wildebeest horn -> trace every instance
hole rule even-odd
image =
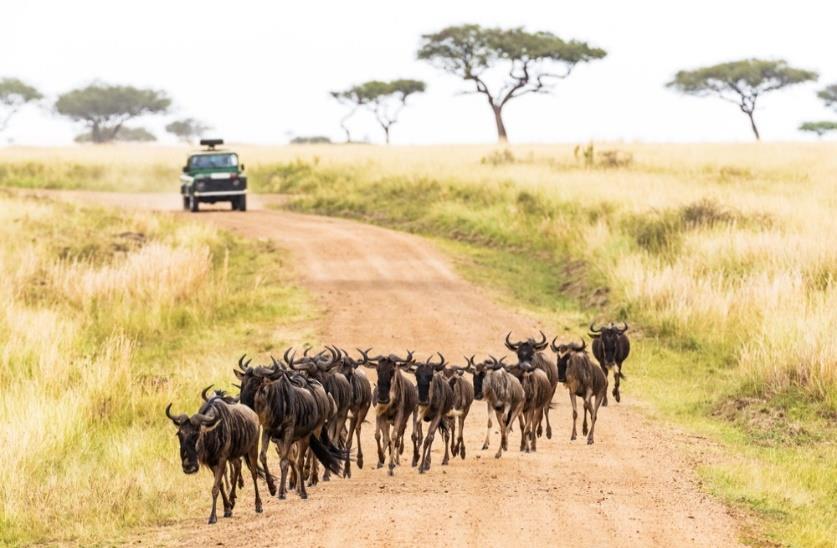
[[[294,358],[295,352],[293,351],[293,347],[289,347],[283,354],[283,359],[285,363],[288,367],[292,367],[294,362]]]
[[[203,389],[201,393],[201,396],[202,400],[206,402],[208,400],[207,396],[207,392],[213,387],[213,384],[210,384],[210,385]]]
[[[172,403],[169,403],[165,411],[167,417],[178,427],[189,419],[185,414],[181,414],[176,416],[172,416],[171,411]]]
[[[581,340],[581,344],[580,346],[575,344],[576,343],[571,343],[570,346],[574,351],[579,352],[584,351],[586,347],[586,341],[585,341],[582,336]]]
[[[426,361],[426,365],[432,366],[435,370],[439,370],[445,367],[447,363],[444,357],[441,353],[437,352],[437,354],[441,361],[437,364],[433,364],[432,359],[433,355],[429,356]]]
[[[247,368],[252,361],[252,359],[250,359],[245,362],[244,361],[245,356],[246,358],[246,353],[239,358],[238,363],[239,368],[243,371],[246,371]]]
[[[506,335],[505,340],[505,345],[509,350],[516,351],[520,343],[512,343],[510,340],[511,331]]]
[[[620,334],[626,332],[628,329],[628,325],[627,323],[623,321],[622,324],[623,322],[624,327],[620,329],[618,327],[617,329],[619,330]]]
[[[543,332],[543,331],[539,330],[540,335],[541,333],[542,339],[540,342],[536,342],[534,347],[538,350],[543,350],[547,345],[547,340],[546,336]]]
[[[554,343],[556,343],[558,337],[556,336],[552,341],[550,344],[550,347],[553,352],[558,353],[558,346]]]
[[[196,414],[193,418],[197,419],[202,426],[209,427],[213,426],[221,420],[221,415],[215,410],[211,415],[207,414]]]
[[[398,356],[394,354],[392,355],[394,359],[394,361],[399,362],[402,364],[408,364],[412,362],[413,360],[413,351],[408,350],[407,353],[407,357],[403,359]]]
[[[590,325],[589,329],[591,333],[599,333],[601,332],[601,328],[597,329],[595,329],[595,320],[593,320]]]

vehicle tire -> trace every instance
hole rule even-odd
[[[246,195],[241,195],[238,199],[238,210],[244,213],[247,209],[247,199]]]
[[[189,200],[189,210],[192,212],[198,212],[199,210],[199,204],[198,199],[194,195],[190,195]]]
[[[190,207],[190,201],[188,195],[183,195],[185,196],[182,196],[183,205],[183,209],[184,211],[188,211]]]

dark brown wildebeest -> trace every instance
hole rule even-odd
[[[337,368],[341,363],[341,352],[335,348],[326,347],[332,356],[330,360],[314,359],[304,359],[294,363],[294,369],[306,372],[309,377],[320,382],[328,395],[334,400],[335,410],[328,418],[325,426],[327,430],[329,439],[333,440],[339,444],[345,427],[352,399],[352,386],[344,375]],[[330,473],[327,468],[323,474],[323,480],[328,482]],[[315,484],[316,475],[312,475],[312,480]]]
[[[340,473],[341,463],[347,459],[346,453],[333,444],[323,427],[333,404],[318,381],[308,379],[293,371],[287,371],[274,362],[273,367],[249,367],[243,372],[236,372],[242,381],[240,400],[247,405],[253,405],[263,429],[263,441],[260,453],[261,462],[266,466],[267,439],[276,443],[280,458],[281,476],[278,497],[282,499],[286,498],[286,482],[292,447],[297,445],[293,466],[297,490],[301,498],[308,498],[302,474],[305,456],[310,446],[316,459],[334,473]],[[292,367],[293,361],[286,351],[286,363]]]
[[[364,464],[361,440],[361,428],[372,402],[372,390],[370,382],[363,370],[358,368],[360,363],[349,356],[347,351],[340,349],[341,354],[339,370],[346,378],[351,385],[352,395],[349,410],[350,414],[348,430],[341,433],[347,452],[351,453],[353,436],[357,436],[357,448],[356,461],[358,468],[362,469]],[[344,469],[344,477],[351,477],[351,459],[346,462]]]
[[[244,488],[244,480],[241,471],[241,458],[228,460],[229,473],[224,476],[228,491],[232,492],[231,486],[230,482],[237,483],[239,489]],[[227,403],[232,405],[238,402],[238,398],[230,395],[225,391],[217,388],[213,393],[212,397],[217,397],[222,399]],[[207,393],[214,386],[211,384],[202,390],[201,397],[204,402],[208,402],[210,398]],[[231,501],[234,507],[234,499],[231,497]]]
[[[532,364],[535,368],[543,370],[547,376],[551,386],[550,405],[558,384],[558,376],[556,366],[542,351],[546,349],[548,345],[545,334],[540,330],[541,341],[535,341],[532,337],[525,341],[511,342],[510,339],[511,332],[508,333],[505,339],[505,344],[508,349],[516,353],[519,363],[527,362]],[[544,408],[544,414],[546,421],[546,437],[551,440],[552,432],[549,417],[550,404]],[[541,436],[542,432],[541,425],[538,423],[537,436]]]
[[[374,393],[376,415],[376,428],[375,437],[378,449],[378,468],[384,467],[385,451],[389,452],[388,475],[393,476],[395,466],[399,464],[400,455],[403,450],[403,438],[407,423],[411,416],[413,424],[413,467],[418,464],[419,456],[417,434],[417,411],[418,395],[416,387],[406,379],[401,370],[402,367],[409,366],[412,362],[412,352],[408,352],[407,358],[401,358],[395,355],[368,357],[368,351],[362,351],[364,366],[377,369],[377,381]]]
[[[443,356],[439,353],[440,363],[433,363],[430,356],[423,364],[414,364],[409,366],[409,370],[415,374],[418,396],[418,415],[417,432],[418,442],[423,444],[420,464],[418,470],[420,474],[430,469],[432,444],[434,439],[436,430],[441,427],[445,445],[445,454],[441,465],[447,465],[449,461],[449,447],[450,425],[454,411],[454,396],[453,389],[447,381],[443,373],[446,363]],[[421,424],[422,420],[429,423],[427,435],[423,437]]]
[[[166,415],[177,427],[182,468],[185,474],[196,474],[201,464],[210,469],[214,477],[212,492],[212,508],[209,520],[210,525],[216,523],[217,519],[216,511],[217,497],[220,491],[223,500],[225,517],[231,517],[235,499],[235,479],[231,483],[229,499],[223,488],[223,477],[226,473],[228,461],[243,458],[251,472],[254,485],[255,509],[257,513],[262,513],[262,502],[259,494],[257,476],[259,471],[257,465],[259,437],[259,425],[257,416],[252,409],[237,403],[229,404],[221,397],[212,397],[202,405],[200,411],[190,417],[184,414],[176,415],[171,414],[171,402],[166,408]]]
[[[576,440],[576,430],[577,412],[576,397],[583,397],[585,414],[583,428],[583,434],[587,434],[587,444],[594,444],[594,430],[597,419],[598,408],[607,395],[607,378],[601,367],[594,365],[586,351],[586,343],[583,339],[581,344],[563,344],[556,346],[552,343],[552,348],[558,355],[557,366],[560,380],[568,390],[573,411],[573,427],[571,440]],[[589,411],[591,419],[591,426],[588,434],[586,416]]]
[[[628,324],[623,322],[624,328],[615,327],[613,323],[606,327],[595,329],[595,322],[591,322],[589,336],[593,338],[592,347],[593,354],[608,376],[610,369],[614,369],[614,383],[613,394],[617,402],[621,402],[620,385],[620,380],[625,379],[622,369],[622,364],[627,358],[630,352],[630,341],[625,333],[628,329]],[[603,405],[607,405],[606,398]]]
[[[464,425],[471,406],[474,400],[474,385],[463,376],[468,367],[453,366],[448,368],[443,369],[443,373],[448,381],[454,393],[454,410],[459,413],[451,422],[451,451],[454,457],[459,454],[463,460],[466,455],[466,451],[464,441]]]
[[[524,406],[520,416],[521,438],[521,451],[530,452],[536,452],[537,434],[545,410],[549,409],[553,392],[548,377],[542,369],[535,368],[527,361],[516,365],[522,372],[522,379],[521,383],[524,390]]]
[[[501,440],[495,458],[501,458],[503,450],[508,450],[508,435],[512,425],[522,411],[524,403],[524,391],[518,379],[504,368],[503,358],[499,361],[492,356],[480,363],[475,363],[472,355],[468,360],[468,369],[473,375],[474,382],[475,400],[486,400],[488,411],[488,419],[487,430],[483,450],[488,449],[492,424],[490,412],[494,411],[500,427]]]

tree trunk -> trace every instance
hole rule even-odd
[[[757,140],[760,141],[760,135],[754,119],[754,113],[751,111],[745,111],[745,112],[748,116],[750,121],[752,130]]]
[[[346,124],[348,120],[352,117],[356,110],[354,108],[351,112],[342,118],[341,117],[340,125],[346,135],[346,143],[352,143],[350,131]]]
[[[498,136],[498,142],[501,144],[505,144],[508,142],[507,133],[502,117],[502,107],[491,105],[494,113]]]
[[[388,146],[390,143],[390,127],[386,125],[382,125],[383,128],[385,133],[385,141]]]

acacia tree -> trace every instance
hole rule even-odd
[[[817,93],[818,97],[823,100],[826,106],[835,110],[837,110],[837,84],[832,84]]]
[[[95,83],[84,88],[75,90],[62,94],[55,103],[55,108],[58,113],[76,121],[83,122],[88,126],[92,143],[103,143],[115,140],[120,130],[128,120],[145,115],[166,113],[172,102],[164,92],[151,89],[141,89],[130,86],[119,86]]]
[[[156,136],[145,128],[141,127],[132,127],[122,126],[116,134],[113,140],[120,142],[153,142],[157,140]],[[74,139],[76,143],[94,143],[91,130],[78,135]]]
[[[398,117],[405,106],[410,95],[424,92],[426,88],[425,83],[419,80],[399,79],[387,82],[379,81],[370,81],[360,85],[358,92],[360,96],[365,97],[365,105],[374,115],[378,123],[384,131],[386,144],[390,144],[390,132],[393,125],[398,122]]]
[[[18,111],[22,107],[28,103],[40,100],[43,96],[37,89],[16,78],[4,78],[0,80],[0,132],[4,131],[8,126],[11,119]]]
[[[165,130],[169,133],[175,136],[181,141],[185,143],[191,143],[196,139],[201,137],[210,127],[203,123],[193,118],[184,119],[173,121],[165,126]]]
[[[799,130],[805,132],[813,133],[817,135],[817,137],[821,137],[828,132],[837,131],[837,122],[831,121],[819,121],[817,122],[805,122],[799,126]]]
[[[340,125],[346,135],[346,142],[351,144],[352,140],[350,130],[347,124],[348,120],[356,113],[359,108],[365,104],[366,98],[359,95],[358,90],[359,86],[355,86],[343,91],[333,91],[329,94],[335,99],[342,104],[350,106],[350,111],[340,119]]]
[[[761,138],[754,117],[757,100],[761,95],[793,85],[816,80],[818,76],[817,72],[791,67],[783,60],[746,59],[685,71],[679,71],[667,86],[683,93],[698,96],[717,96],[724,100],[736,104],[749,118],[752,130],[757,140]]]
[[[485,96],[493,113],[500,143],[507,141],[507,132],[502,115],[503,109],[510,100],[528,94],[550,94],[557,82],[569,76],[576,65],[606,57],[606,51],[575,40],[566,41],[549,32],[528,32],[520,28],[485,28],[475,24],[447,27],[438,32],[424,35],[417,54],[418,59],[428,61],[442,70],[473,83],[475,89],[468,93],[478,93]],[[492,79],[489,73],[490,69],[500,70],[503,75],[500,86],[491,86]]]

